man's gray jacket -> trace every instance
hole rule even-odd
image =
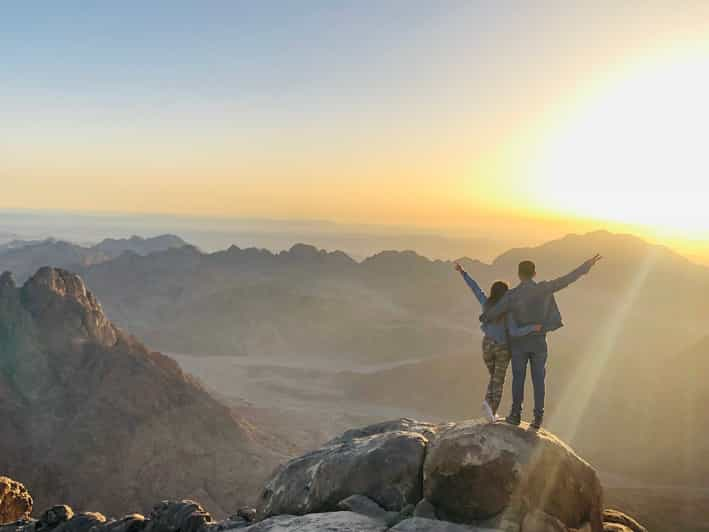
[[[542,335],[563,327],[562,317],[554,296],[554,293],[568,286],[590,271],[592,264],[588,261],[566,275],[550,281],[544,281],[537,283],[533,280],[523,281],[516,287],[510,290],[491,308],[487,310],[481,315],[480,320],[484,323],[497,320],[503,314],[510,312],[520,327],[537,324],[542,324],[542,331],[531,335]]]

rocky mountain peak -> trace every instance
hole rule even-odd
[[[89,293],[82,279],[77,275],[63,269],[48,267],[44,267],[39,269],[35,275],[29,279],[25,285],[25,289],[37,292],[44,290],[54,293],[63,297],[71,297],[80,301],[85,304],[89,304],[88,298]]]
[[[120,333],[106,317],[100,304],[78,275],[59,268],[43,267],[25,283],[21,290],[23,306],[42,327],[46,332],[56,332],[52,336],[73,341],[82,340],[96,342],[106,346],[114,346],[118,340]]]

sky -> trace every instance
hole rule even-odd
[[[372,1],[193,1],[53,2],[9,0],[0,5],[0,208],[299,219],[435,228],[444,231],[490,231],[560,232],[594,227],[632,231],[709,261],[708,157],[705,145],[709,123],[709,2],[502,2],[390,0]]]

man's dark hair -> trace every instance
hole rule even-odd
[[[534,277],[536,273],[536,267],[534,262],[528,260],[520,263],[518,271],[520,277],[530,279]]]

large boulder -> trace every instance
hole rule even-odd
[[[522,523],[527,514],[537,511],[542,513],[528,519],[530,529],[539,522],[539,515],[544,514],[559,521],[569,528],[580,528],[588,522],[593,532],[602,532],[602,488],[596,471],[561,441],[546,431],[536,431],[504,424],[489,424],[471,421],[448,426],[435,435],[428,446],[423,472],[424,496],[436,507],[439,518],[460,523],[475,523],[495,517],[509,517]]]
[[[28,518],[32,510],[33,502],[32,498],[28,491],[23,484],[4,476],[0,476],[0,525],[8,524],[20,520]]]
[[[67,505],[55,505],[44,512],[36,523],[34,528],[38,532],[47,532],[55,528],[61,524],[71,519],[74,515],[73,509]]]
[[[107,522],[106,518],[103,514],[96,512],[84,512],[75,515],[69,519],[63,522],[53,529],[56,532],[91,532],[103,526]]]
[[[213,522],[211,515],[199,504],[190,500],[185,500],[181,501],[163,501],[155,505],[150,515],[150,518],[145,528],[145,532],[198,532],[203,529],[206,525]]]
[[[286,514],[299,515],[337,510],[339,502],[352,495],[364,495],[388,511],[401,511],[407,504],[416,504],[421,498],[421,466],[423,462],[427,439],[419,433],[404,431],[392,431],[338,440],[318,450],[286,463],[265,486],[260,499],[259,514],[261,518]]]

